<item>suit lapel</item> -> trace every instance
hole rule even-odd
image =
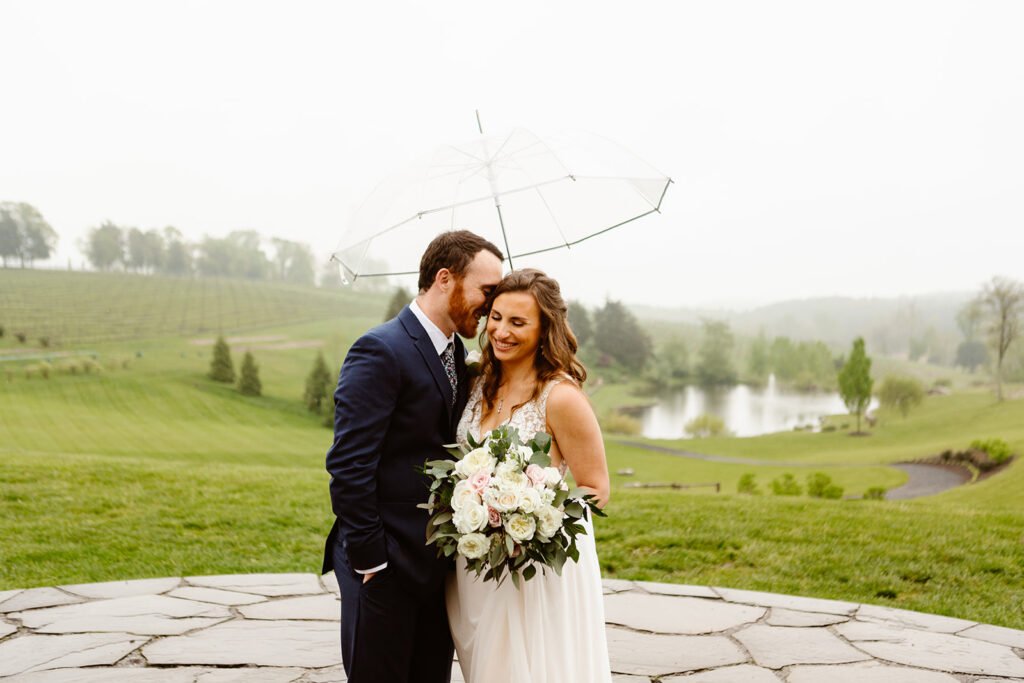
[[[430,372],[438,389],[443,397],[448,417],[450,422],[453,410],[452,391],[440,357],[437,353],[429,336],[414,314],[406,307],[399,315],[399,320],[413,339],[416,348]],[[457,343],[456,350],[456,366],[458,370],[459,357]]]

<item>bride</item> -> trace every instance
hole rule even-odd
[[[456,431],[459,441],[466,444],[468,432],[477,439],[502,424],[516,426],[525,442],[541,431],[551,434],[551,465],[571,474],[577,485],[592,490],[602,507],[609,499],[609,477],[599,425],[581,387],[587,372],[575,357],[577,342],[567,324],[567,308],[556,281],[536,269],[523,269],[509,273],[493,291],[482,347],[481,371]],[[449,576],[446,594],[448,617],[460,665],[467,683],[492,683],[528,681],[535,683],[611,683],[606,641],[601,580],[592,523],[585,520],[586,534],[578,539],[579,562],[567,561],[560,576],[548,567],[517,589],[509,579],[499,585],[467,571],[464,558],[458,558],[456,571]]]

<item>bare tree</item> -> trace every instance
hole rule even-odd
[[[980,299],[990,314],[989,333],[989,342],[996,355],[996,368],[997,396],[999,401],[1003,401],[1002,384],[1002,365],[1008,350],[1021,333],[1021,317],[1024,312],[1024,286],[1019,282],[1003,277],[994,277],[991,282],[985,285]]]

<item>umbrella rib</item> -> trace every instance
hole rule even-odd
[[[574,246],[583,242],[591,238],[605,233],[658,211],[656,208],[601,230],[569,243],[523,253],[515,255],[515,259],[556,250],[561,248]]]

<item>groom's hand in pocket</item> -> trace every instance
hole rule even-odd
[[[375,575],[376,577],[377,572],[371,572],[373,573],[364,574],[363,577],[363,582],[361,583],[365,584],[371,580]]]

